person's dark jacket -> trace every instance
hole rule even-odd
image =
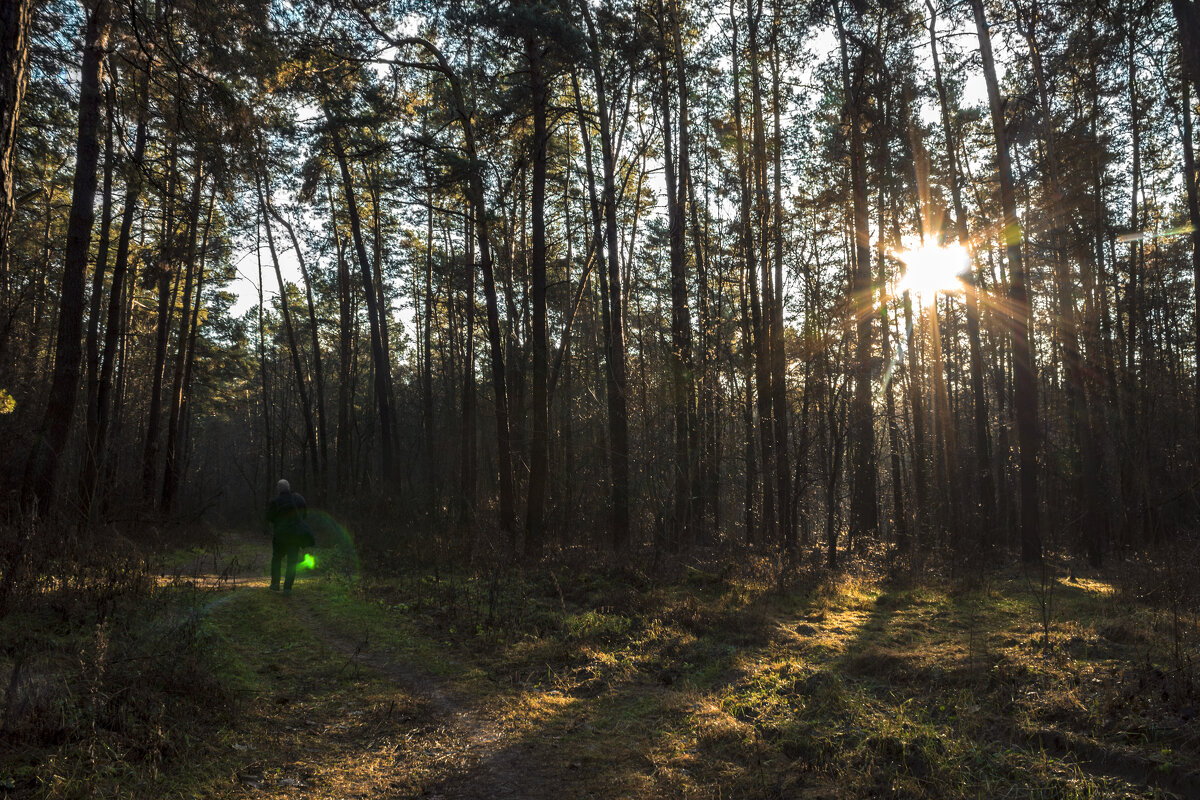
[[[289,491],[279,494],[270,501],[267,510],[267,520],[271,524],[274,538],[287,545],[302,545],[310,535],[306,521],[307,509],[304,498],[298,493]]]

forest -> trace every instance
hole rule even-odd
[[[1193,116],[1200,112],[1200,0],[5,0],[0,5],[0,544],[0,790],[13,797],[594,797],[1200,797],[1200,184]],[[272,538],[263,512],[282,478],[306,498],[313,536],[293,598],[266,593]]]

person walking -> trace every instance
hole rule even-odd
[[[301,545],[312,545],[312,535],[306,522],[307,510],[304,498],[298,493],[292,492],[288,480],[282,479],[277,482],[277,494],[268,504],[266,517],[273,530],[270,591],[279,591],[281,574],[286,560],[286,569],[282,590],[284,595],[291,595]]]

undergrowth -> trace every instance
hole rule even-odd
[[[4,532],[3,609],[0,619],[0,675],[5,675],[0,723],[0,786],[12,791],[62,798],[93,796],[97,785],[131,788],[154,783],[163,774],[196,765],[195,754],[204,751],[207,734],[229,721],[237,704],[225,678],[226,649],[215,638],[203,608],[219,596],[219,587],[205,588],[187,580],[164,580],[139,549],[106,539],[57,537],[48,527]]]
[[[1032,582],[1021,569],[960,572],[952,582],[898,568],[887,574],[858,562],[832,573],[814,556],[787,570],[778,559],[743,553],[655,562],[648,558],[616,564],[569,552],[533,571],[493,559],[472,567],[443,555],[416,562],[380,550],[364,574],[343,540],[318,554],[319,573],[305,575],[290,600],[265,591],[262,540],[177,552],[154,568],[135,549],[64,543],[3,561],[0,667],[6,669],[0,786],[20,795],[57,797],[110,796],[240,796],[250,790],[289,796],[305,785],[321,796],[449,796],[473,776],[474,763],[427,695],[432,687],[497,724],[514,775],[533,765],[556,780],[554,797],[1147,797],[1200,796],[1200,737],[1197,733],[1198,576],[1195,558],[1128,560],[1103,573],[1077,571],[1058,559]],[[418,683],[370,673],[389,664]],[[233,590],[226,578],[250,575]]]

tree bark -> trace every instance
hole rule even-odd
[[[1192,230],[1191,236],[1194,291],[1194,304],[1193,313],[1195,329],[1194,353],[1198,367],[1196,371],[1196,398],[1200,399],[1200,188],[1196,185],[1198,181],[1193,141],[1193,120],[1191,108],[1192,99],[1186,81],[1182,87],[1183,125],[1182,135],[1183,141],[1184,167],[1188,214]],[[1196,429],[1200,435],[1200,402],[1196,402]]]
[[[307,309],[310,323],[310,343],[313,361],[312,368],[315,391],[315,404],[316,436],[319,448],[320,462],[318,484],[324,488],[328,462],[327,431],[324,375],[319,337],[319,321],[316,315],[312,284],[304,254],[294,227],[273,205],[267,196],[267,211],[285,228],[296,256],[304,286]]]
[[[388,388],[389,360],[381,339],[379,316],[372,269],[367,254],[351,174],[339,132],[331,117],[326,112],[330,125],[331,139],[342,177],[343,189],[351,223],[351,231],[359,262],[368,312],[370,328],[372,357],[374,365],[374,386],[380,423],[381,475],[386,482],[393,478],[393,462],[391,422],[392,418]]]
[[[99,325],[110,244],[112,213],[112,178],[114,166],[114,138],[115,90],[111,83],[106,93],[106,121],[104,175],[101,192],[102,198],[100,233],[97,248],[96,264],[93,275],[87,327],[85,356],[86,360],[87,402],[85,414],[87,434],[84,445],[84,464],[80,485],[81,512],[90,525],[93,506],[92,484],[83,477],[94,473],[96,461],[99,456],[94,447],[91,435],[96,426],[96,407],[99,384],[100,355],[99,346]]]
[[[750,231],[750,202],[748,168],[745,153],[739,60],[738,31],[734,0],[730,0],[731,47],[733,103],[736,151],[740,197],[740,223],[738,227],[740,272],[741,348],[744,390],[743,419],[745,430],[744,458],[746,462],[744,507],[745,539],[749,545],[757,532],[755,501],[757,497],[759,480],[757,454],[755,450],[754,415],[755,406],[752,386],[757,362],[757,346],[761,337],[760,331],[754,251]]]
[[[338,404],[336,455],[337,485],[340,493],[344,495],[349,492],[353,453],[352,448],[351,415],[351,371],[353,356],[353,328],[351,310],[352,290],[348,263],[342,238],[338,228],[331,180],[326,184],[330,213],[330,227],[337,260],[337,286],[339,317]]]
[[[665,27],[668,23],[668,14],[661,0],[658,2],[659,64],[664,153],[664,165],[667,199],[671,282],[671,344],[669,357],[675,445],[673,508],[670,518],[668,548],[677,551],[691,534],[690,518],[692,427],[689,423],[688,407],[692,393],[691,378],[693,371],[691,359],[690,313],[687,302],[687,279],[684,248],[684,207],[683,192],[677,175],[671,117],[671,83],[668,77],[669,45]],[[680,84],[681,99],[687,88]]]
[[[188,346],[190,342],[192,295],[194,283],[202,188],[205,179],[200,153],[193,155],[196,160],[191,202],[189,208],[189,225],[183,296],[168,421],[163,479],[160,506],[162,512],[169,513],[173,507],[178,486],[178,444]],[[210,199],[210,219],[212,203]]]
[[[773,350],[775,343],[773,319],[772,269],[768,252],[770,209],[767,186],[767,162],[761,82],[759,24],[762,14],[762,0],[747,0],[748,51],[751,104],[751,154],[749,183],[745,191],[754,198],[753,210],[748,207],[749,197],[742,202],[748,211],[746,219],[748,247],[756,249],[756,256],[751,262],[751,308],[755,323],[757,401],[760,445],[762,457],[762,509],[764,541],[771,544],[778,542],[778,519],[772,477],[777,475],[773,413]]]
[[[771,51],[773,130],[773,223],[770,234],[773,241],[774,291],[772,310],[772,394],[778,519],[782,533],[781,544],[793,558],[796,554],[795,518],[791,502],[789,445],[786,388],[786,362],[783,308],[783,254],[784,250],[782,173],[783,145],[781,122],[781,109],[783,102],[781,91],[780,40],[781,0],[773,0],[773,45]]]
[[[10,232],[15,209],[14,188],[14,171],[17,133],[21,106],[28,79],[29,47],[29,33],[33,10],[33,0],[8,0],[0,6],[0,310],[8,311]],[[5,351],[5,342],[0,339],[0,354]]]
[[[45,413],[26,467],[23,490],[26,507],[43,514],[54,505],[54,491],[59,462],[67,443],[78,394],[83,331],[84,279],[88,262],[93,220],[99,150],[100,85],[103,54],[107,46],[110,10],[108,0],[95,0],[86,10],[86,25],[80,81],[79,121],[75,152],[75,169],[71,209],[69,213],[53,375]]]
[[[866,198],[866,184],[862,134],[863,105],[855,81],[861,79],[861,59],[853,77],[850,72],[847,40],[839,1],[834,6],[840,40],[843,89],[846,100],[849,129],[854,227],[856,244],[852,282],[852,308],[856,319],[855,386],[852,408],[851,521],[850,530],[852,542],[875,536],[878,526],[878,509],[876,491],[875,448],[871,385],[871,351],[873,291],[871,280],[870,236]]]
[[[547,101],[548,89],[541,45],[536,36],[526,36],[525,47],[529,70],[534,132],[532,146],[533,183],[531,197],[532,248],[530,263],[532,287],[533,321],[532,339],[533,415],[524,557],[528,561],[535,564],[542,554],[545,532],[545,501],[548,465],[548,407],[547,392],[548,358],[545,200],[547,160],[549,137],[547,129]]]
[[[88,414],[89,421],[94,420],[94,425],[89,426],[86,450],[95,457],[85,461],[82,496],[88,503],[95,499],[97,482],[105,463],[110,415],[113,376],[121,342],[121,332],[124,326],[123,303],[133,221],[143,188],[142,168],[147,137],[148,97],[149,75],[144,70],[140,75],[138,89],[138,107],[134,149],[126,168],[124,209],[118,239],[108,303],[103,352],[94,407]]]
[[[626,360],[623,317],[624,311],[616,212],[616,160],[606,86],[598,38],[587,1],[579,0],[586,24],[591,66],[595,82],[603,176],[603,191],[602,200],[608,249],[607,268],[607,299],[610,310],[607,368],[610,374],[608,400],[612,479],[612,516],[610,530],[611,547],[619,554],[626,552],[630,542],[629,497],[629,462]]]
[[[1025,563],[1040,562],[1042,557],[1038,489],[1038,462],[1040,438],[1033,352],[1031,308],[1026,284],[1027,278],[1021,247],[1022,235],[1017,217],[1002,98],[999,91],[988,28],[981,0],[972,0],[989,99],[996,146],[1003,218],[1003,230],[1010,272],[1009,298],[1012,306],[1012,337],[1014,368],[1014,402],[1017,420],[1021,491],[1021,557]]]
[[[163,199],[163,215],[158,252],[158,260],[154,274],[158,295],[155,346],[152,370],[152,384],[142,465],[142,498],[147,508],[153,507],[161,422],[162,393],[172,308],[172,279],[175,269],[176,245],[174,231],[174,197],[178,184],[177,164],[178,130],[172,135],[168,159],[166,190]]]
[[[982,545],[989,548],[995,546],[995,485],[991,463],[991,450],[988,432],[988,411],[984,383],[980,320],[980,283],[973,263],[974,249],[971,245],[958,171],[957,138],[950,116],[950,107],[942,74],[936,34],[936,9],[931,0],[925,0],[930,14],[929,28],[932,60],[943,130],[946,143],[947,173],[955,216],[955,232],[960,244],[968,250],[972,258],[970,285],[966,286],[966,311],[970,357],[971,387],[978,487]]]

